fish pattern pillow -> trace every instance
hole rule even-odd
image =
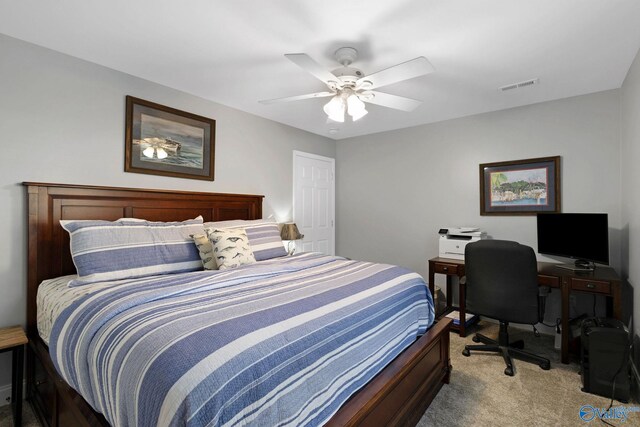
[[[223,270],[231,268],[235,268],[241,265],[255,263],[256,260],[252,250],[245,229],[215,229],[208,232],[209,239],[212,245],[214,258],[219,270]]]
[[[246,231],[256,261],[268,260],[274,258],[287,256],[287,251],[280,236],[280,231],[277,224],[274,220],[266,219],[258,220],[234,220],[228,221],[208,222],[204,224],[205,232],[212,229],[242,228]]]
[[[213,248],[212,244],[206,234],[194,234],[190,236],[194,241],[199,253],[203,266],[205,270],[217,270],[217,265],[216,261],[214,257]]]

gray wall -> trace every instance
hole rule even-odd
[[[593,94],[484,114],[401,130],[339,141],[337,145],[337,253],[348,257],[402,265],[428,276],[427,259],[438,255],[438,228],[450,226],[479,226],[494,238],[515,240],[537,248],[535,216],[479,216],[479,163],[561,155],[562,206],[563,212],[607,212],[609,216],[612,265],[618,269],[620,262],[620,99],[618,89]],[[559,313],[559,299],[556,295],[549,302],[547,319],[555,319]],[[589,302],[577,300],[578,308]]]
[[[290,219],[292,206],[292,150],[299,150],[335,158],[335,141],[267,120],[119,72],[0,35],[0,236],[0,326],[24,324],[26,307],[26,229],[25,192],[20,183],[24,181],[33,181],[198,191],[265,194],[264,217],[274,214],[278,220]],[[216,158],[214,182],[124,173],[124,117],[125,95],[131,95],[216,119]],[[10,383],[10,356],[3,353],[0,357],[0,387]]]
[[[634,329],[637,335],[640,331],[640,173],[639,167],[640,157],[640,54],[639,52],[628,73],[621,89],[621,164],[622,177],[621,184],[621,194],[622,256],[621,265],[622,275],[634,287]]]
[[[640,148],[640,61],[637,57],[621,91],[609,91],[385,133],[335,142],[115,71],[0,35],[0,147],[0,232],[4,237],[0,243],[0,326],[25,322],[26,243],[25,198],[21,181],[36,181],[220,192],[258,193],[266,195],[263,214],[283,219],[290,217],[292,188],[292,150],[299,150],[337,158],[337,253],[354,258],[400,264],[427,275],[426,259],[437,255],[437,229],[444,226],[467,225],[480,226],[496,238],[512,239],[536,247],[534,217],[483,217],[479,216],[478,163],[554,155],[562,155],[563,211],[602,211],[610,214],[612,264],[628,276],[631,283],[638,283],[640,265],[629,262],[640,253],[638,222],[640,175],[637,168]],[[215,181],[209,182],[123,173],[124,96],[128,94],[217,119]],[[9,356],[0,354],[0,387],[9,383]],[[640,316],[636,316],[636,330],[640,330]]]

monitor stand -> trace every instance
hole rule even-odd
[[[585,260],[579,260],[574,261],[574,264],[561,264],[557,265],[557,267],[574,271],[579,272],[587,272],[595,270],[595,263],[590,262]]]

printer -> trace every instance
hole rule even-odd
[[[439,230],[440,237],[439,242],[439,256],[445,258],[450,258],[464,260],[465,248],[468,243],[477,241],[486,238],[486,233],[474,227],[458,227],[456,228],[443,228]]]

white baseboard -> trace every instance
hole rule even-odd
[[[0,406],[8,405],[10,403],[11,393],[11,384],[6,384],[8,385],[0,386]]]
[[[4,406],[10,404],[11,396],[11,384],[7,384],[7,385],[0,386],[0,406]],[[23,400],[26,396],[26,382],[27,381],[23,382]]]

